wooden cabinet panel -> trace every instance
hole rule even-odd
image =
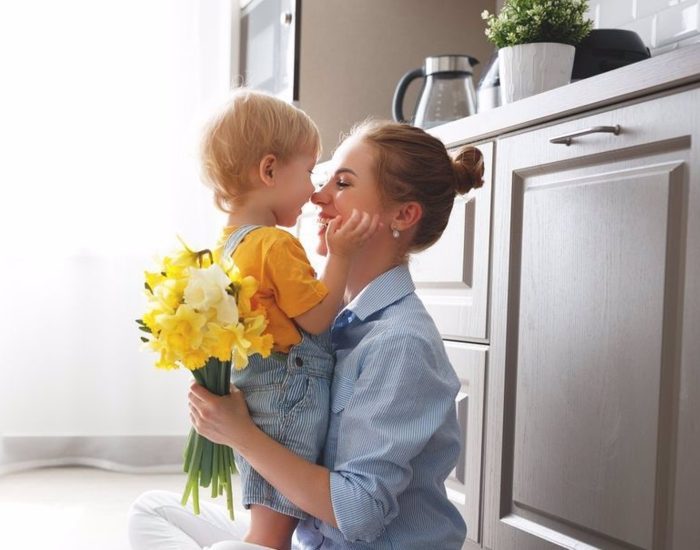
[[[484,341],[488,339],[487,326],[490,222],[491,218],[491,188],[493,153],[493,142],[477,145],[484,156],[485,172],[483,186],[457,198],[447,227],[438,242],[428,249],[411,257],[410,269],[417,288],[417,294],[423,301],[442,335],[451,340]]]
[[[484,546],[495,549],[539,550],[548,548],[683,549],[700,547],[700,531],[692,511],[700,483],[696,465],[700,462],[700,396],[697,389],[700,365],[697,341],[700,330],[698,285],[690,277],[699,275],[700,233],[689,230],[700,219],[700,109],[700,91],[692,90],[499,140],[495,184],[492,310],[487,429]],[[570,147],[550,143],[551,138],[577,130],[620,124],[621,134],[594,133],[574,139]]]
[[[464,548],[471,548],[480,542],[482,467],[483,416],[487,350],[487,346],[446,341],[445,346],[449,358],[461,382],[461,388],[456,400],[458,418],[462,432],[462,452],[455,468],[446,482],[448,496],[461,512],[467,525],[467,540]]]

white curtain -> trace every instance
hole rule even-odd
[[[0,472],[40,464],[83,462],[120,468],[158,468],[179,462],[182,440],[188,429],[186,392],[191,376],[187,371],[165,372],[153,368],[154,355],[141,350],[135,319],[143,313],[143,269],[154,267],[153,256],[174,247],[176,233],[200,248],[213,244],[223,220],[198,176],[197,146],[203,120],[226,97],[231,77],[231,21],[236,19],[237,0],[29,0],[0,3],[0,304]]]

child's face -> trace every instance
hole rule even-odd
[[[284,227],[293,227],[301,213],[302,206],[309,201],[314,189],[311,179],[311,173],[316,163],[316,155],[311,153],[303,153],[295,156],[280,165],[277,169],[276,178],[279,182],[275,190],[275,212],[277,224]]]

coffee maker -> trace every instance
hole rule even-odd
[[[408,72],[400,79],[395,91],[393,101],[393,118],[399,122],[410,122],[404,115],[403,106],[405,92],[412,81],[420,78],[424,79],[416,108],[410,123],[421,128],[428,128],[476,113],[476,95],[472,79],[473,67],[479,61],[470,55],[441,55],[426,57],[424,66]]]

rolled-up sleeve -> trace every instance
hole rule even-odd
[[[346,402],[335,407],[342,416],[338,433],[335,467],[330,479],[331,499],[337,524],[346,540],[354,542],[371,542],[382,534],[386,527],[399,513],[399,497],[411,480],[413,474],[412,461],[421,451],[443,423],[453,404],[455,391],[444,371],[445,365],[444,357],[434,347],[436,343],[416,335],[391,331],[366,343],[367,351],[360,364],[360,371],[351,394],[346,396]]]

